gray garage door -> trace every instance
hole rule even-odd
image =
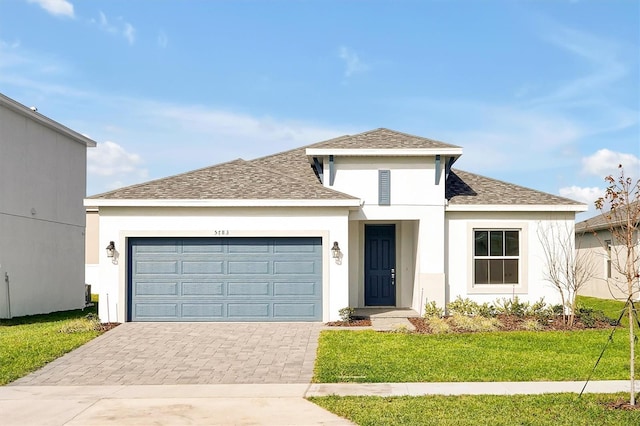
[[[128,320],[133,321],[322,321],[322,247],[320,238],[129,238]]]

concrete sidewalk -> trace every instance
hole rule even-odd
[[[305,400],[304,397],[333,395],[372,395],[376,396],[490,394],[500,395],[566,392],[580,392],[585,382],[476,382],[472,383],[388,383],[366,384],[345,383],[335,384],[223,384],[201,385],[134,385],[100,386],[0,386],[0,409],[2,425],[49,425],[53,426],[94,425],[145,425],[149,424],[178,425],[353,425],[349,422]],[[589,383],[585,392],[598,393],[629,392],[629,381],[595,381]]]

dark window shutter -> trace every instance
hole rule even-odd
[[[378,181],[379,189],[379,205],[390,205],[390,170],[379,170],[379,183]]]

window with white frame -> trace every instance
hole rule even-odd
[[[474,229],[474,285],[490,285],[519,284],[520,249],[520,230],[516,229]]]

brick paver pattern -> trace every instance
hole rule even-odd
[[[11,385],[141,385],[164,384],[223,384],[256,383],[311,383],[319,333],[322,328],[321,323],[124,323],[33,373],[16,381]]]

